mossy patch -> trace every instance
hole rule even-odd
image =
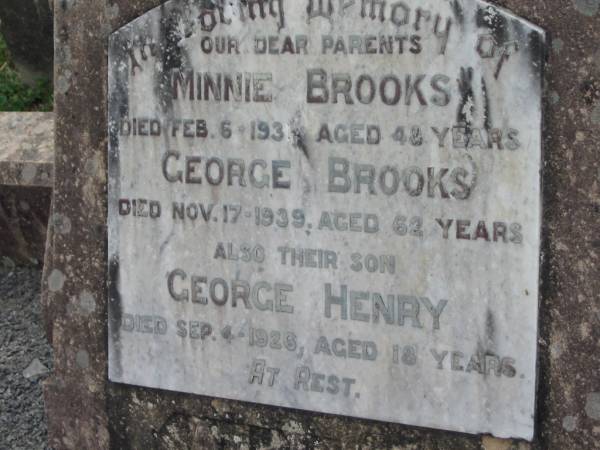
[[[39,79],[33,87],[29,86],[22,82],[11,61],[9,52],[4,39],[0,35],[0,111],[51,111],[53,108],[53,90],[51,81],[47,79]]]

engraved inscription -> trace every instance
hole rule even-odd
[[[171,0],[113,33],[109,47],[109,143],[108,244],[110,268],[109,375],[116,382],[334,414],[502,437],[532,438],[536,376],[537,308],[540,236],[541,103],[544,31],[483,0]]]

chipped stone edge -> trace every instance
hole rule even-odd
[[[50,162],[24,161],[0,161],[0,185],[28,187],[41,187],[52,188],[54,183],[54,163]]]

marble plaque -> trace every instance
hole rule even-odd
[[[109,376],[113,382],[463,432],[532,439],[534,426],[541,208],[541,102],[544,31],[504,10],[479,0],[313,0],[169,1],[113,33],[109,46]]]

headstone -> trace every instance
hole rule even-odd
[[[0,237],[0,259],[10,266],[12,262],[19,264],[37,265],[42,263],[44,259],[45,245],[52,193],[54,165],[54,117],[52,113],[25,113],[3,112],[0,116]]]
[[[500,8],[480,0],[399,2],[330,0],[221,2],[171,1],[151,10],[111,35],[109,47],[109,378],[113,382],[312,411],[470,433],[532,439],[534,428],[541,218],[542,76],[544,31]]]

